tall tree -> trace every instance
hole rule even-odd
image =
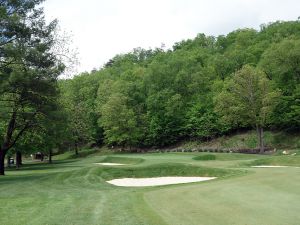
[[[39,0],[17,0],[13,1],[1,1],[0,9],[2,18],[1,21],[0,32],[1,40],[4,41],[1,48],[0,85],[1,90],[0,97],[1,130],[0,151],[0,175],[4,175],[4,157],[8,150],[14,146],[19,139],[28,130],[38,126],[38,122],[40,118],[47,116],[47,113],[55,104],[57,93],[57,88],[56,81],[59,74],[63,71],[64,67],[57,58],[52,50],[55,40],[53,35],[57,25],[57,21],[46,24],[44,18],[42,9],[38,8]]]
[[[235,73],[232,78],[226,80],[222,92],[215,98],[216,104],[216,110],[222,117],[226,121],[230,123],[237,124],[251,125],[257,129],[259,147],[260,149],[260,153],[264,153],[264,147],[263,130],[266,126],[269,118],[280,94],[278,90],[273,89],[272,83],[263,72],[251,66],[247,65]]]

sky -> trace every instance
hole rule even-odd
[[[127,53],[137,47],[141,47],[146,49],[160,47],[165,44],[166,48],[171,48],[173,44],[184,39],[192,39],[199,33],[203,33],[216,36],[220,35],[224,35],[236,29],[243,28],[253,28],[258,29],[261,24],[272,22],[279,20],[296,20],[300,15],[300,0],[46,0],[43,5],[47,22],[57,18],[61,29],[70,34],[73,42],[71,48],[78,50],[78,58],[80,63],[77,68],[78,73],[100,68],[110,59],[119,54]]]

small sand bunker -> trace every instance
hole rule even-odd
[[[109,166],[122,166],[127,164],[113,163],[94,163],[98,165]]]
[[[157,177],[153,178],[124,178],[107,181],[109,183],[117,186],[130,187],[140,187],[153,186],[157,186],[175,184],[188,183],[204,181],[215,179],[217,177]]]
[[[289,167],[287,166],[279,166],[265,165],[260,165],[258,166],[253,166],[251,167],[258,168],[280,168]]]

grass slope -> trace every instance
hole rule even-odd
[[[242,224],[279,225],[283,224],[296,225],[300,219],[299,211],[300,207],[300,168],[281,168],[271,169],[253,168],[247,167],[261,160],[266,160],[270,163],[286,163],[285,158],[279,162],[277,157],[293,157],[291,156],[268,156],[214,153],[216,160],[201,161],[192,158],[205,155],[201,153],[156,153],[154,154],[131,154],[97,155],[80,159],[74,159],[62,160],[62,156],[57,156],[54,165],[27,163],[20,171],[10,170],[5,177],[0,177],[0,224],[11,225],[80,225],[115,225],[120,224],[129,225],[206,224]],[[216,176],[220,179],[200,183],[172,185],[159,187],[131,188],[118,187],[108,184],[105,180],[120,177],[152,177],[165,175]],[[121,167],[107,167],[95,165],[94,162],[107,162],[125,163],[129,164]],[[292,159],[299,163],[300,157],[295,157]]]
[[[108,156],[106,157],[102,160],[99,162],[112,163],[129,164],[135,164],[143,162],[144,160],[140,158],[134,158],[122,157]]]
[[[206,142],[205,141],[201,142],[187,142],[180,146],[181,148],[186,149],[200,148],[203,149],[240,149],[255,148],[258,146],[257,139],[257,135],[255,131],[249,131],[247,132],[243,132],[227,136],[223,136]],[[266,131],[264,134],[264,141],[265,145],[272,148],[276,148],[277,150],[296,149],[300,149],[300,133],[296,133],[292,134],[281,132],[274,132]]]

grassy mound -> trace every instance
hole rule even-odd
[[[208,155],[203,155],[197,156],[192,159],[197,160],[205,160],[203,161],[210,160],[216,160],[216,156],[211,154],[206,154]]]
[[[121,157],[108,156],[104,158],[101,162],[102,163],[112,163],[129,164],[137,164],[143,162],[144,160],[139,158],[135,158]]]
[[[97,175],[101,177],[106,180],[118,178],[148,178],[152,177],[173,176],[195,176],[212,177],[216,177],[220,178],[244,174],[247,172],[239,170],[222,169],[214,168],[200,167],[182,164],[156,164],[149,166],[145,167],[127,168],[115,168],[111,167],[99,168]]]

